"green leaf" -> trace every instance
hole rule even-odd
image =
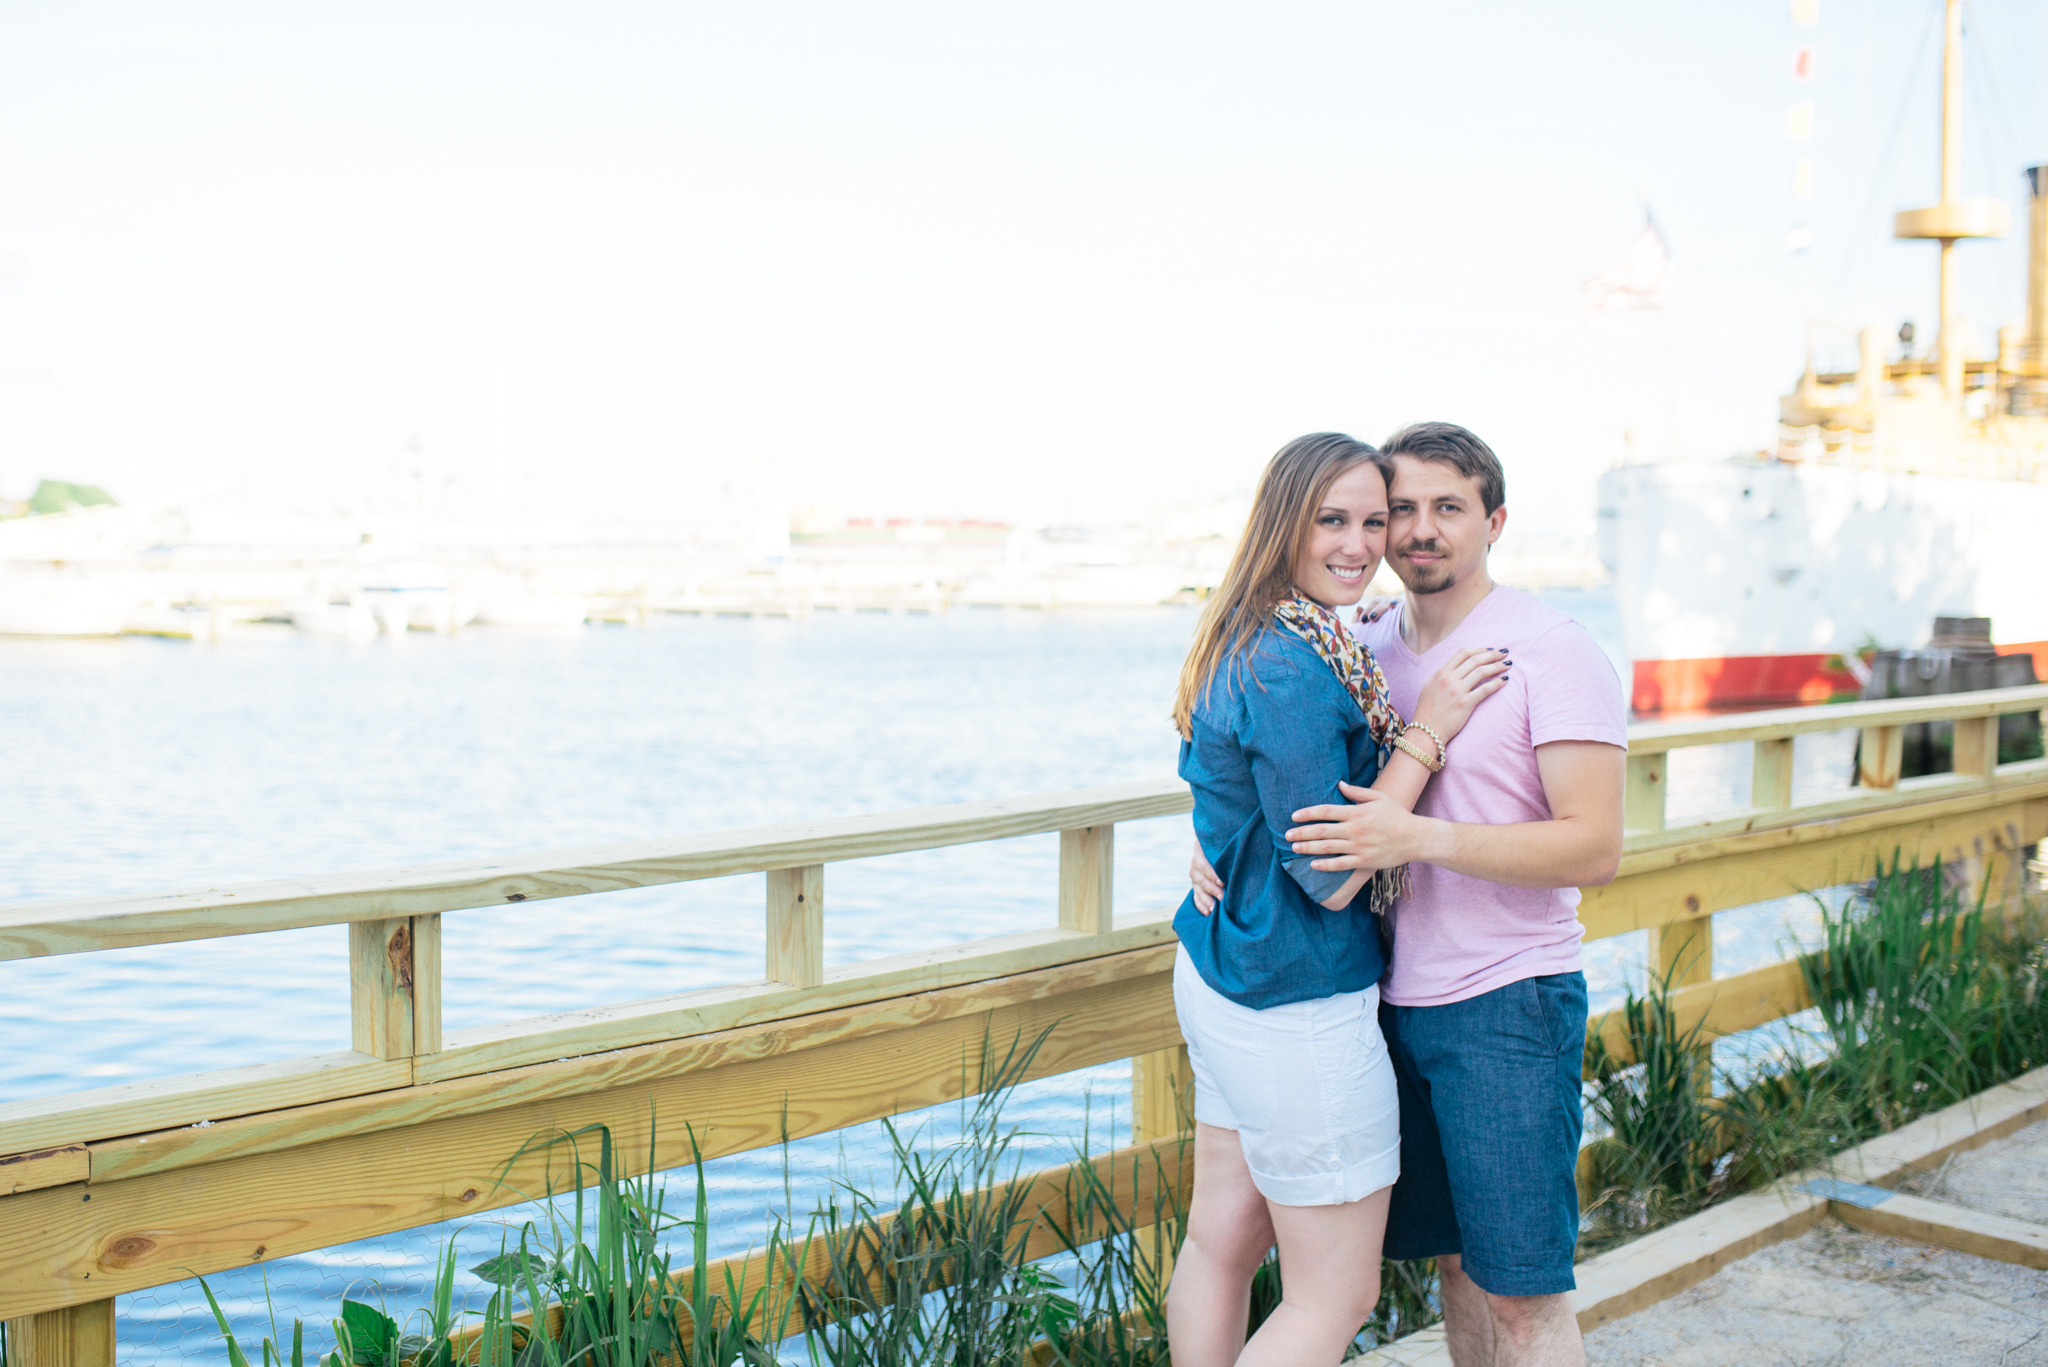
[[[387,1367],[387,1360],[398,1337],[398,1326],[391,1318],[375,1308],[360,1302],[344,1299],[341,1308],[341,1323],[345,1328],[351,1359],[355,1367]]]
[[[517,1287],[523,1279],[530,1275],[537,1280],[549,1280],[553,1269],[547,1260],[522,1251],[500,1253],[469,1269],[471,1273],[487,1282],[500,1287]]]

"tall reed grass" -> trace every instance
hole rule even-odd
[[[1710,1066],[1701,1028],[1677,1028],[1668,980],[1628,996],[1623,1006],[1628,1051],[1617,1059],[1597,1039],[1589,1046],[1589,1107],[1607,1130],[1586,1155],[1597,1197],[1588,1215],[1581,1254],[1602,1249],[1796,1170],[1824,1165],[1831,1155],[2048,1061],[2048,960],[2038,908],[2026,907],[2008,924],[1987,910],[1984,888],[1965,888],[1938,862],[1926,869],[1895,858],[1839,909],[1820,901],[1822,947],[1799,960],[1814,1007],[1812,1024],[1788,1024],[1783,1048],[1733,1074]]]

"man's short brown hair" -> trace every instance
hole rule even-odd
[[[1382,455],[1387,458],[1405,455],[1418,459],[1449,465],[1465,477],[1478,479],[1484,511],[1488,516],[1505,503],[1505,474],[1500,460],[1487,444],[1468,429],[1447,422],[1421,422],[1402,428],[1386,439],[1381,448]]]

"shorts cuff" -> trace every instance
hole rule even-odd
[[[1288,1176],[1274,1176],[1249,1168],[1255,1186],[1268,1201],[1285,1206],[1317,1206],[1346,1204],[1362,1199],[1394,1184],[1400,1175],[1400,1152],[1397,1144],[1378,1155],[1336,1171]]]
[[[1503,1296],[1535,1296],[1565,1294],[1576,1289],[1576,1281],[1573,1268],[1568,1265],[1560,1269],[1525,1268],[1509,1271],[1491,1268],[1482,1263],[1475,1263],[1470,1256],[1461,1255],[1461,1268],[1474,1283],[1489,1294]]]

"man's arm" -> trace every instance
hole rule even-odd
[[[1371,790],[1342,785],[1357,805],[1320,805],[1296,811],[1298,825],[1286,833],[1295,853],[1318,856],[1311,867],[1326,872],[1374,868],[1419,861],[1502,885],[1541,888],[1602,885],[1614,878],[1621,854],[1625,749],[1601,741],[1555,741],[1536,747],[1539,775],[1553,816],[1551,820],[1495,825],[1456,823],[1416,815]]]

